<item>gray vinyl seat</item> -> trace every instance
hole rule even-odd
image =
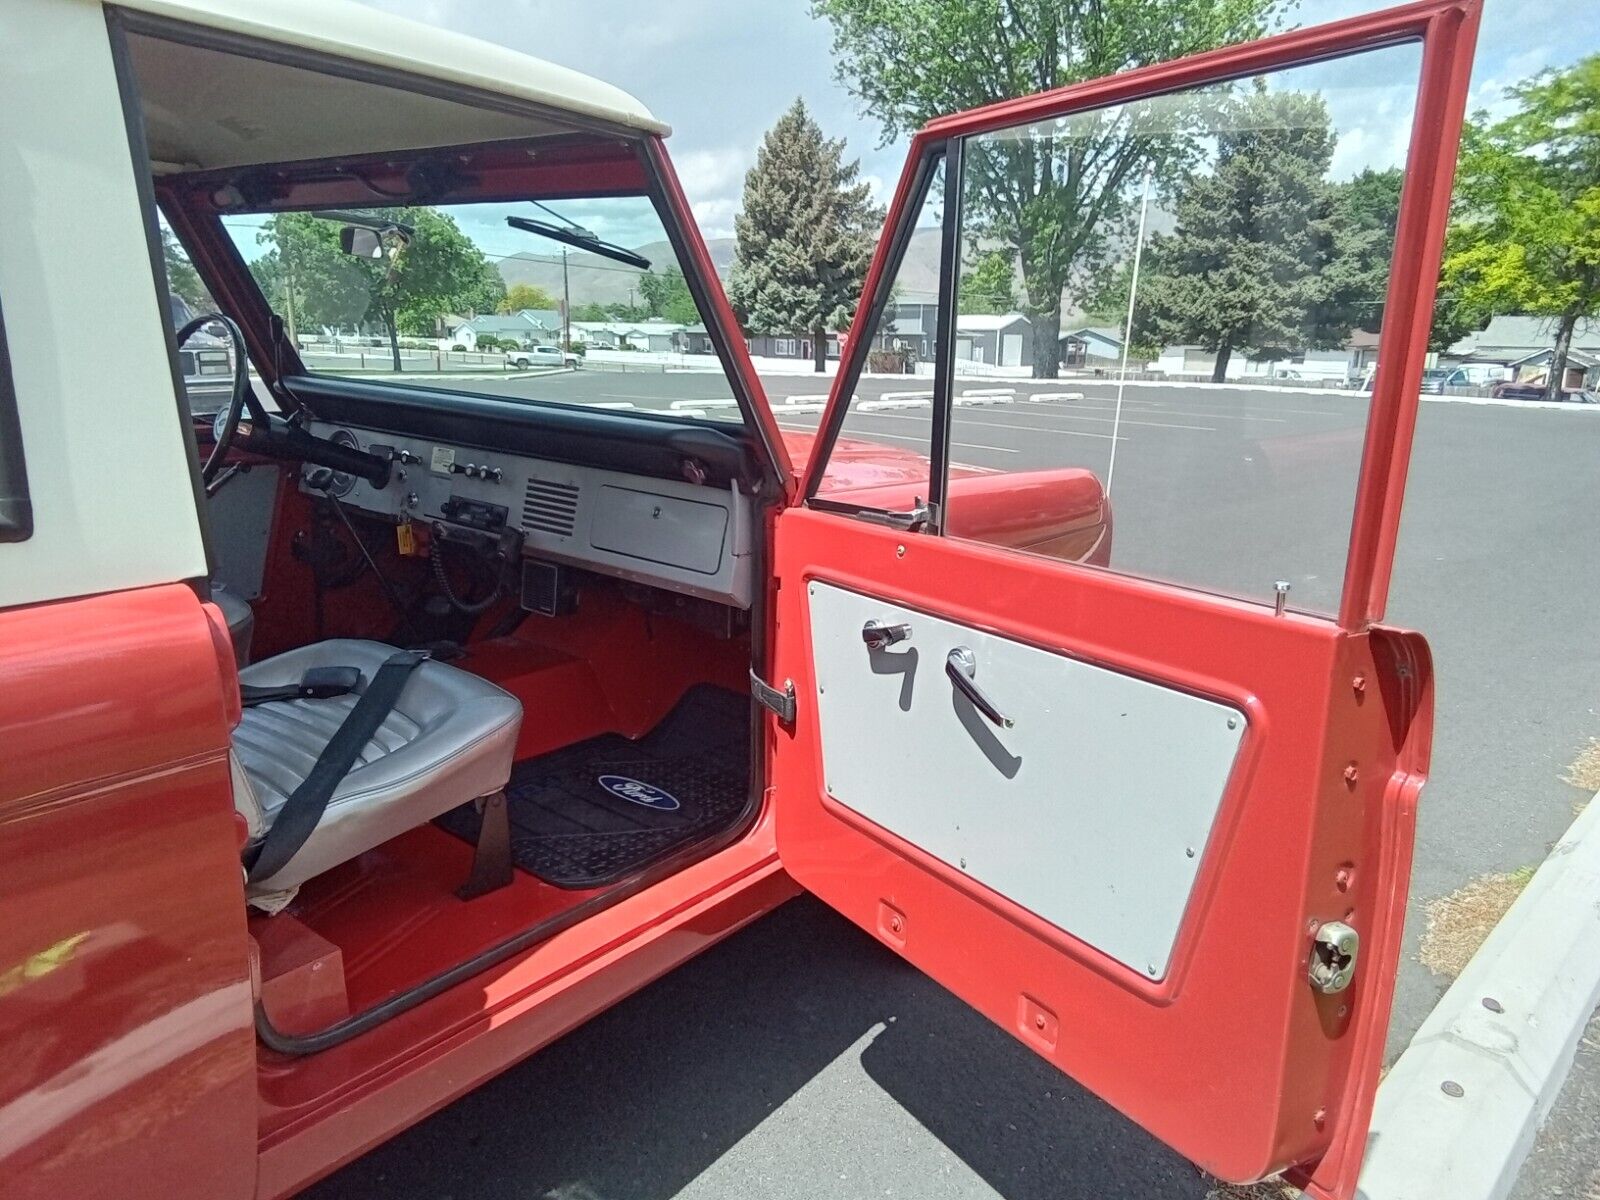
[[[292,859],[272,876],[249,884],[251,897],[283,892],[462,804],[500,792],[509,779],[522,713],[518,699],[482,678],[440,662],[425,661],[410,674],[396,704],[334,792],[314,832]],[[332,698],[277,701],[246,708],[233,736],[235,806],[245,819],[252,845],[265,836],[288,797],[302,781],[359,697],[353,693]],[[361,671],[363,691],[395,647],[365,640],[329,640],[292,650],[240,670],[241,684],[268,687],[297,684],[309,668],[348,665]]]

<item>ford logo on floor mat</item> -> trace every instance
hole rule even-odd
[[[602,788],[621,799],[659,811],[675,811],[681,807],[678,799],[660,788],[628,777],[608,774],[600,776],[597,781]]]

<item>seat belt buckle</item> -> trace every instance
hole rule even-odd
[[[357,689],[361,679],[360,671],[354,666],[324,666],[309,669],[303,675],[299,685],[300,698],[324,699],[347,694]]]

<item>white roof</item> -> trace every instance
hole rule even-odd
[[[500,46],[343,0],[117,0],[122,7],[207,28],[289,45],[315,52],[523,100],[571,114],[650,133],[670,132],[637,99],[617,88],[581,73]]]
[[[1027,318],[1020,312],[1000,315],[988,314],[967,314],[958,316],[956,326],[958,331],[980,332],[1000,330],[1019,322],[1027,323]]]

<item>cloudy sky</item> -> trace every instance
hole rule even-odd
[[[805,0],[590,0],[582,6],[567,0],[365,0],[373,7],[492,41],[598,76],[632,93],[674,128],[671,151],[706,237],[730,235],[745,173],[763,133],[797,95],[803,97],[828,135],[846,137],[850,153],[860,157],[864,174],[880,188],[892,187],[903,158],[903,146],[881,146],[877,123],[860,115],[853,97],[834,80],[830,27],[810,16]],[[1561,66],[1600,50],[1600,20],[1575,20],[1578,13],[1600,14],[1600,0],[1488,0],[1473,77],[1472,108],[1493,106],[1505,86],[1548,66]],[[1352,96],[1350,104],[1333,106],[1342,141],[1336,175],[1363,165],[1385,165],[1397,153],[1393,122]],[[1302,0],[1295,22],[1315,23],[1384,7],[1382,0]]]

